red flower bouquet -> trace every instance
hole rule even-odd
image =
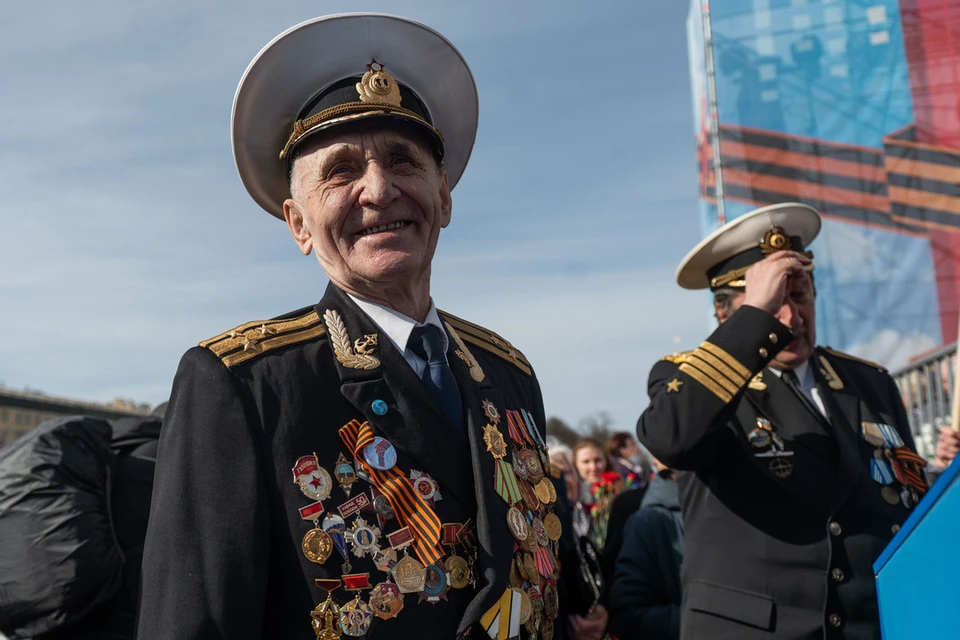
[[[604,472],[591,488],[591,492],[594,502],[590,509],[590,515],[596,535],[596,543],[602,547],[605,542],[607,534],[607,527],[611,505],[614,497],[624,490],[624,480],[615,472]]]

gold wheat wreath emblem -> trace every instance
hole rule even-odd
[[[372,351],[371,345],[375,345],[378,341],[377,334],[371,334],[365,335],[363,340],[357,340],[360,353],[355,351],[341,317],[337,311],[328,308],[323,316],[330,338],[336,358],[344,367],[354,369],[371,370],[380,366],[380,360],[368,352]]]

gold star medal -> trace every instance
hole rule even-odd
[[[484,427],[484,432],[483,439],[487,446],[487,450],[496,459],[502,459],[506,456],[507,448],[504,438],[497,428],[493,424],[489,424]]]

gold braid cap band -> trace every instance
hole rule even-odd
[[[747,271],[753,264],[738,268],[712,278],[710,282],[710,288],[714,289],[726,286],[729,287],[746,287],[746,282],[745,275]],[[812,260],[814,256],[813,251],[805,251],[801,253]],[[814,269],[814,264],[810,264],[804,269],[811,273]]]
[[[412,111],[399,106],[386,103],[376,103],[357,101],[332,106],[308,117],[295,122],[292,133],[280,154],[279,159],[284,160],[291,149],[306,135],[318,126],[362,117],[368,115],[395,115],[408,118],[432,130],[443,142],[443,136],[440,130],[432,126],[424,118]]]

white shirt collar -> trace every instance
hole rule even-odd
[[[449,346],[446,331],[432,299],[429,311],[424,322],[420,323],[390,308],[380,304],[358,298],[348,293],[347,295],[366,313],[402,354],[406,354],[409,337],[413,329],[418,326],[433,325],[439,328],[443,337],[444,353]]]
[[[809,361],[805,361],[793,369],[802,388],[805,389],[813,385],[808,381],[808,377],[811,372]],[[782,376],[783,371],[772,367],[768,368],[778,377]]]

